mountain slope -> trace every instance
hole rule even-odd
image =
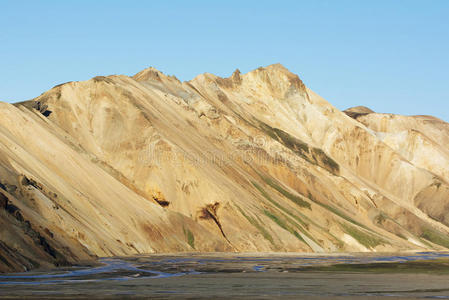
[[[447,140],[449,136],[448,124],[429,117],[409,117],[377,114],[368,109],[357,108],[342,113],[305,86],[299,78],[279,64],[242,74],[237,70],[227,79],[205,73],[186,83],[165,75],[153,68],[146,69],[134,76],[100,76],[84,82],[71,82],[57,86],[28,102],[0,105],[0,193],[2,221],[0,240],[0,271],[7,271],[57,264],[68,264],[101,256],[162,252],[197,251],[286,251],[309,252],[336,251],[392,251],[445,249],[449,247],[447,208],[449,189]]]

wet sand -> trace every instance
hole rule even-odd
[[[74,298],[95,299],[149,298],[154,299],[353,299],[449,299],[449,253],[411,253],[400,255],[349,254],[341,255],[270,255],[260,256],[229,254],[219,256],[215,255],[178,255],[174,256],[158,255],[103,259],[101,266],[87,267],[76,267],[46,271],[37,271],[18,274],[8,274],[0,276],[0,298],[15,299],[31,298],[60,299]]]

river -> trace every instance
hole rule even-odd
[[[449,252],[420,252],[397,254],[354,253],[348,254],[300,254],[296,253],[256,254],[217,253],[211,254],[145,255],[129,257],[100,258],[98,264],[87,266],[77,266],[0,275],[0,298],[22,299],[27,298],[63,299],[72,298],[103,298],[202,299],[326,299],[449,299]]]

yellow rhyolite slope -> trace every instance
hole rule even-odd
[[[449,248],[448,228],[449,174],[449,124],[430,117],[409,117],[378,114],[360,107],[342,113],[305,86],[299,78],[280,65],[273,65],[244,74],[237,71],[227,79],[205,73],[188,82],[181,82],[150,67],[132,77],[124,76],[96,77],[90,80],[59,85],[31,101],[15,104],[0,103],[0,223],[0,270],[5,271],[57,264],[65,264],[101,256],[164,252],[199,251],[245,251],[258,252],[281,251],[313,252],[334,251],[398,251]]]

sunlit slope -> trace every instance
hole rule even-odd
[[[0,269],[6,271],[55,264],[65,264],[101,256],[162,252],[199,251],[239,251],[258,252],[281,251],[312,252],[345,251],[398,251],[449,248],[448,226],[446,203],[449,199],[448,174],[449,157],[445,143],[449,138],[448,124],[426,117],[392,116],[385,122],[380,114],[364,109],[345,114],[307,88],[299,78],[279,64],[241,74],[238,70],[228,79],[205,73],[188,82],[181,82],[150,67],[133,76],[100,76],[84,82],[71,82],[57,86],[29,102],[0,105],[0,161],[1,203]]]

